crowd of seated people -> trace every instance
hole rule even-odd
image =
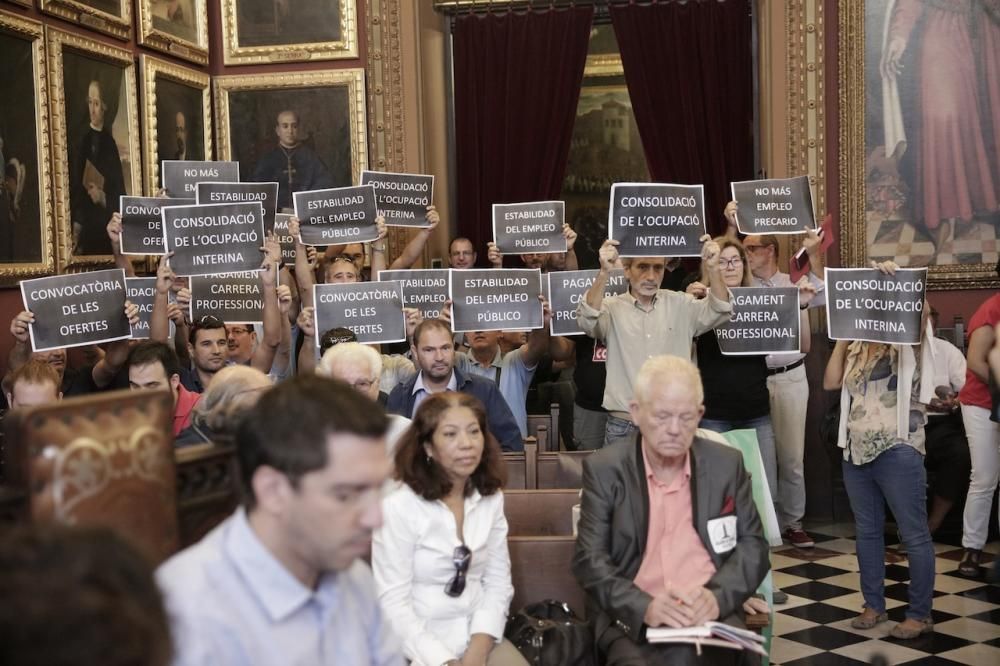
[[[813,546],[801,523],[805,511],[803,466],[807,381],[801,357],[809,350],[809,307],[824,307],[821,253],[814,233],[805,244],[813,270],[795,284],[777,268],[778,240],[767,236],[703,238],[700,272],[691,274],[666,257],[621,258],[613,240],[601,246],[596,280],[580,301],[576,316],[584,337],[551,336],[549,304],[541,294],[545,326],[526,335],[483,330],[455,339],[447,306],[439,320],[407,311],[405,353],[358,343],[348,323],[327,331],[314,330],[312,284],[377,279],[380,270],[414,265],[431,231],[420,230],[398,259],[387,267],[384,224],[375,242],[319,250],[298,244],[294,267],[281,266],[274,242],[267,242],[260,273],[265,306],[261,326],[228,324],[212,313],[188,322],[189,290],[164,261],[159,265],[149,340],[108,342],[88,365],[69,369],[66,350],[32,353],[27,329],[35,315],[22,311],[11,321],[13,344],[3,394],[14,410],[113,388],[170,390],[176,446],[223,443],[236,449],[242,505],[200,542],[169,559],[155,573],[166,604],[175,664],[523,664],[525,659],[503,634],[513,595],[504,508],[504,453],[520,451],[528,434],[526,405],[536,369],[548,358],[577,379],[572,436],[561,442],[566,449],[599,449],[583,463],[581,514],[572,573],[588,597],[587,616],[602,663],[733,663],[748,655],[709,649],[701,657],[689,646],[649,644],[645,628],[697,626],[711,620],[742,625],[746,615],[768,610],[754,594],[769,569],[768,546],[740,454],[695,432],[754,429],[781,533],[796,548]],[[933,335],[934,324],[917,347],[838,341],[823,379],[823,389],[841,391],[838,445],[843,449],[842,474],[855,517],[864,604],[852,625],[866,630],[886,621],[882,549],[887,504],[911,559],[910,607],[891,635],[906,640],[932,631],[933,533],[965,497],[962,575],[977,577],[1000,466],[996,395],[1000,294],[989,298],[970,321],[968,358]],[[723,356],[714,330],[732,313],[730,287],[797,286],[803,333],[800,355]],[[522,265],[550,271],[577,268],[568,226],[566,256],[524,255]],[[456,238],[449,247],[451,268],[471,269],[479,256],[468,239]],[[628,290],[606,297],[605,286],[616,269],[624,270]],[[151,660],[132,663],[165,663],[170,657],[150,638]],[[25,545],[0,539],[0,561]],[[486,256],[496,268],[505,263],[494,245]],[[113,243],[120,234],[120,219],[107,226]],[[872,268],[892,274],[896,266],[882,263]],[[440,221],[431,207],[429,230]]]

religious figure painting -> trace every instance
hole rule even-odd
[[[132,16],[132,0],[40,0],[40,8],[45,12],[98,31],[126,40],[131,36]]]
[[[223,0],[222,9],[225,64],[244,64],[256,62],[322,60],[353,58],[358,57],[356,0]]]
[[[110,260],[111,247],[105,228],[112,214],[118,211],[121,195],[135,195],[141,192],[140,148],[137,118],[135,69],[131,52],[80,36],[52,29],[48,31],[52,99],[65,101],[53,111],[53,147],[58,217],[60,261],[63,265],[96,264]]]
[[[152,197],[161,188],[160,166],[164,160],[199,160],[212,159],[210,76],[197,70],[176,65],[154,57],[141,55],[143,115],[143,143],[145,154],[146,193]]]
[[[215,84],[219,159],[239,161],[242,179],[246,181],[279,183],[278,210],[292,211],[294,192],[356,185],[367,162],[363,70],[353,69],[280,74],[216,77]]]
[[[0,78],[0,164],[3,172],[0,181],[0,281],[5,283],[54,271],[54,259],[52,247],[53,215],[51,200],[51,176],[47,128],[49,111],[43,26],[39,23],[0,10],[0,52],[7,75]]]
[[[845,178],[862,178],[862,187],[848,190],[847,205],[857,204],[860,214],[841,217],[864,227],[846,231],[851,264],[890,259],[903,266],[929,266],[932,286],[963,287],[996,285],[994,268],[1000,258],[1000,13],[1000,0],[867,0],[863,3],[842,2],[841,31],[864,35],[863,67],[843,67],[847,92],[842,104],[842,121],[862,141],[841,143],[858,147],[862,154],[841,161],[852,170]],[[856,47],[847,53],[862,54]]]
[[[137,7],[139,22],[139,43],[200,64],[207,64],[208,58],[207,0],[139,0]]]

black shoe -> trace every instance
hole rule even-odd
[[[958,566],[957,572],[960,576],[971,579],[979,579],[982,575],[980,564],[982,554],[981,550],[967,548],[963,559]]]

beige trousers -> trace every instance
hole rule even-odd
[[[495,646],[488,656],[487,661],[487,666],[528,666],[528,663],[517,649],[511,642],[504,638],[500,643]]]

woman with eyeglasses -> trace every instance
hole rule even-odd
[[[775,440],[770,414],[770,400],[767,385],[768,371],[764,355],[724,355],[720,348],[716,332],[713,330],[695,338],[696,360],[703,379],[705,412],[699,427],[722,433],[736,429],[755,429],[772,500],[776,503],[778,486]],[[719,268],[727,288],[752,286],[752,274],[745,249],[739,240],[724,236],[715,239],[720,248]],[[708,275],[703,269],[701,280],[688,286],[687,292],[697,298],[704,297],[710,285]],[[810,341],[808,320],[803,309],[801,313],[801,352],[808,352]],[[816,291],[805,279],[800,285],[799,307],[804,309]]]
[[[384,523],[373,539],[372,563],[379,600],[394,631],[403,641],[404,654],[416,665],[527,665],[521,654],[503,636],[509,605],[513,596],[502,491],[505,469],[500,447],[487,428],[485,410],[475,397],[459,392],[443,392],[430,395],[418,406],[411,426],[399,442],[395,459],[395,474],[400,486],[384,500]]]

